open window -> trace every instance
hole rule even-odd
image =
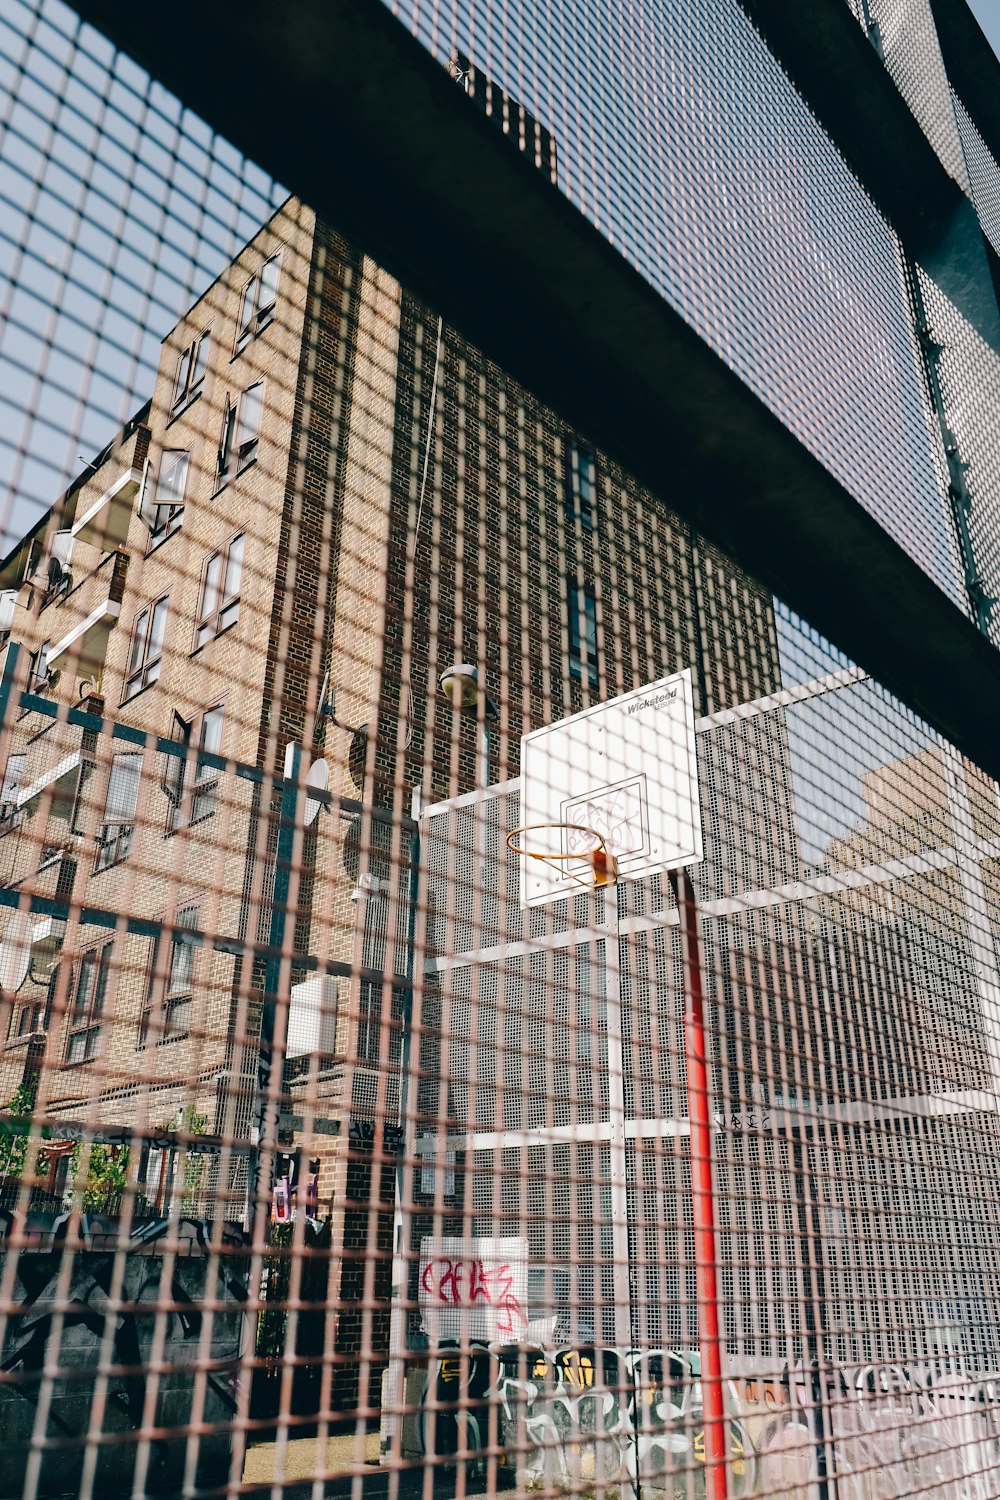
[[[190,822],[195,823],[213,815],[216,809],[217,796],[222,768],[218,757],[221,749],[224,717],[224,710],[220,705],[205,711],[201,716],[198,728],[198,745],[191,799]]]
[[[224,484],[235,474],[239,474],[253,462],[261,435],[261,414],[264,409],[264,381],[258,379],[236,399],[226,395],[226,404],[222,416],[222,433],[219,438],[219,451],[217,483]]]
[[[98,852],[95,869],[99,871],[113,866],[126,858],[133,838],[141,778],[142,752],[122,752],[114,756],[108,785],[103,820],[98,836]]]
[[[182,521],[189,464],[189,451],[168,449],[163,451],[155,484],[146,486],[140,506],[140,516],[149,528],[152,544],[162,540],[177,530]]]
[[[173,749],[163,752],[163,770],[161,778],[161,787],[168,800],[167,832],[174,832],[181,824],[181,808],[187,780],[187,763],[190,747],[193,721],[185,719],[175,711],[173,717],[170,738]]]
[[[205,331],[183,350],[178,358],[171,401],[171,415],[175,415],[199,394],[204,382],[210,345],[210,333]]]
[[[269,258],[262,266],[259,272],[248,280],[242,291],[237,326],[236,347],[237,353],[268,325],[274,315],[280,266],[280,253]]]
[[[47,641],[40,645],[30,656],[28,668],[28,678],[26,686],[29,693],[38,694],[46,692],[51,684],[48,660],[51,643]]]
[[[237,399],[226,397],[217,461],[217,482],[220,487],[235,474],[239,474],[253,462],[257,453],[263,404],[264,381],[257,381],[246,389]]]
[[[175,711],[171,739],[178,748],[164,753],[164,763],[161,786],[168,800],[167,832],[171,833],[187,824],[201,821],[215,814],[219,787],[224,765],[221,755],[224,721],[224,708],[217,704],[188,721]]]

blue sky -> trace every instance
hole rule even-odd
[[[969,6],[983,31],[996,53],[1000,56],[1000,0],[968,0]]]
[[[162,337],[285,195],[281,188],[91,29],[81,27],[75,12],[55,0],[6,0],[0,12],[0,98],[8,98],[0,120],[0,526],[5,544],[28,528],[118,427],[150,395]]]

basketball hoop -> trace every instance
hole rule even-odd
[[[603,836],[585,825],[568,823],[539,823],[514,829],[507,834],[506,843],[511,852],[550,864],[560,871],[571,862],[589,861],[593,877],[591,884],[582,879],[572,869],[566,868],[564,873],[587,889],[617,885],[618,875],[617,859],[608,850]],[[538,834],[546,830],[559,830],[584,834],[595,841],[593,847],[582,852],[566,852],[528,848],[524,841],[525,836]]]

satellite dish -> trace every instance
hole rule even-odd
[[[31,917],[26,913],[17,910],[10,918],[4,938],[0,944],[0,988],[8,992],[17,992],[25,982],[30,964],[33,923]]]
[[[329,768],[325,759],[319,758],[312,763],[306,777],[307,791],[304,812],[304,827],[311,826],[326,801],[330,783]]]

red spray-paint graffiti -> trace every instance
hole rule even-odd
[[[479,1258],[457,1259],[443,1257],[428,1261],[421,1276],[421,1285],[426,1295],[442,1305],[471,1308],[481,1301],[488,1304],[497,1311],[496,1331],[501,1337],[517,1338],[527,1328],[527,1316],[514,1291],[513,1277],[509,1264],[489,1267]]]

